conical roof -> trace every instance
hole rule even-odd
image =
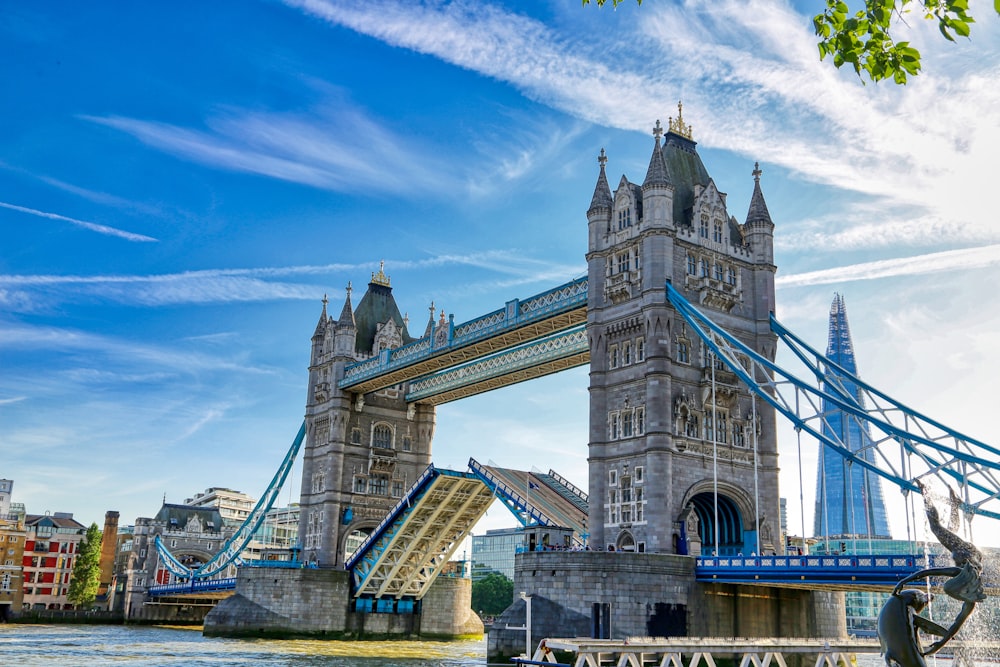
[[[764,222],[773,224],[765,201],[760,186],[760,176],[762,172],[759,168],[759,163],[755,163],[755,167],[753,172],[755,183],[753,192],[746,220],[747,224],[759,222]]]
[[[601,208],[612,209],[613,203],[610,187],[607,180],[605,169],[607,159],[604,148],[602,148],[598,159],[600,166],[600,171],[590,206],[588,212]]]
[[[662,130],[659,119],[657,120],[653,132],[655,139],[654,148],[650,160],[646,176],[643,183],[643,188],[650,186],[656,186],[671,185],[670,173],[662,152],[660,141]]]

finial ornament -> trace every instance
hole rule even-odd
[[[349,281],[346,290],[347,297],[350,298],[353,290],[351,281]]]
[[[607,162],[607,158],[606,155],[605,150],[602,146],[598,159],[598,161],[602,169],[604,168]]]
[[[760,178],[762,171],[759,167],[759,162],[755,162],[754,169],[752,173],[753,177],[754,177],[755,183],[759,183]]]
[[[678,101],[678,115],[676,120],[672,117],[669,118],[669,131],[689,139],[693,139],[692,134],[692,126],[684,123],[682,113],[682,102]]]
[[[323,308],[325,311],[328,303],[328,296],[325,292],[322,300]]]
[[[663,131],[660,120],[658,118],[655,125],[653,129],[653,134],[657,141],[659,140],[663,133]]]
[[[373,272],[371,282],[383,286],[390,287],[390,278],[384,272],[384,260],[380,260],[380,270],[376,273]]]

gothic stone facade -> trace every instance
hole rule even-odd
[[[360,396],[337,387],[347,365],[412,341],[392,295],[389,279],[380,269],[373,277],[357,309],[352,311],[350,286],[340,318],[335,320],[327,314],[326,301],[313,338],[306,412],[307,437],[304,450],[299,533],[303,548],[303,560],[323,567],[342,566],[349,543],[356,547],[359,534],[371,532],[431,461],[431,445],[435,422],[435,406],[405,403],[405,385],[398,385]]]
[[[759,526],[762,551],[780,550],[777,448],[773,410],[759,401],[703,346],[668,302],[664,291],[667,280],[715,321],[766,357],[773,358],[776,342],[767,322],[774,306],[773,226],[760,189],[758,168],[754,170],[755,188],[745,223],[728,214],[726,198],[708,174],[680,115],[664,136],[657,121],[655,144],[644,182],[639,186],[623,176],[612,194],[605,173],[606,156],[601,150],[599,178],[588,213],[588,332],[591,350],[589,474],[591,543],[595,548],[665,553],[753,551]],[[718,514],[719,531],[712,525]]]

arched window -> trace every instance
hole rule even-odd
[[[721,221],[715,220],[713,228],[713,241],[720,244],[723,240],[723,226]]]
[[[373,433],[373,446],[377,448],[390,449],[392,448],[392,430],[387,424],[378,424],[374,426]]]
[[[687,254],[687,274],[693,276],[697,274],[697,261],[693,255]]]

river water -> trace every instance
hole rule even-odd
[[[126,626],[48,625],[0,624],[0,667],[139,667],[254,667],[261,664],[270,667],[453,667],[485,664],[485,641],[437,642],[410,641],[368,642],[293,640],[252,640],[203,637],[199,629]]]

